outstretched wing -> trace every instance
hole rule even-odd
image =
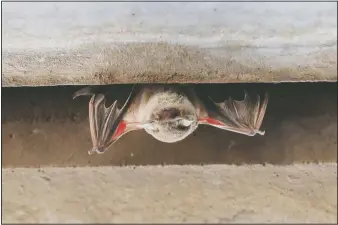
[[[260,130],[261,126],[266,110],[269,98],[268,93],[264,93],[266,94],[262,102],[259,95],[254,96],[246,93],[245,94],[244,100],[240,101],[233,100],[230,96],[226,101],[220,103],[216,103],[209,97],[209,104],[207,107],[207,117],[202,118],[198,119],[200,124],[205,124],[213,126],[222,129],[250,136],[254,136],[256,134],[264,135],[265,131]]]
[[[89,118],[90,130],[93,146],[92,150],[89,151],[89,155],[95,152],[99,153],[103,153],[118,139],[123,135],[129,131],[137,129],[137,124],[128,123],[123,120],[123,118],[127,112],[133,98],[135,94],[134,89],[135,85],[133,88],[122,108],[120,110],[117,105],[118,103],[117,99],[113,104],[108,107],[105,106],[106,100],[105,95],[101,93],[94,93],[92,88],[88,87],[82,89],[74,94],[73,98],[83,95],[92,95],[89,104]]]

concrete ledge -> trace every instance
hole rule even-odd
[[[52,85],[134,83],[214,83],[308,81],[337,81],[337,14],[335,2],[227,2],[219,3],[185,2],[177,3],[135,2],[131,3],[105,2],[43,2],[4,2],[3,7],[2,86],[47,86]]]
[[[277,166],[228,166],[222,165],[198,166],[176,166],[160,167],[156,166],[140,167],[62,168],[50,168],[30,169],[26,168],[2,169],[3,206],[3,223],[10,223],[138,223],[182,222],[197,223],[232,223],[236,222],[249,223],[276,222],[301,223],[309,222],[318,223],[337,223],[337,164],[309,164],[307,165]]]

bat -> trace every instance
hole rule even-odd
[[[88,86],[74,93],[73,99],[84,95],[91,96],[89,103],[89,124],[93,147],[88,153],[93,154],[94,152],[102,154],[114,143],[124,135],[131,131],[140,130],[144,130],[156,139],[163,142],[172,143],[183,140],[197,129],[199,125],[207,125],[233,132],[249,136],[253,136],[257,134],[264,135],[265,131],[260,130],[264,117],[266,111],[269,97],[267,92],[262,100],[260,95],[250,95],[245,91],[243,100],[233,100],[231,96],[226,100],[222,102],[215,102],[210,97],[203,93],[196,91],[192,85],[134,85],[123,105],[119,107],[119,103],[116,99],[110,106],[106,107],[106,93],[96,86]]]

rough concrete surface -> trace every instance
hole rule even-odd
[[[263,126],[266,136],[247,137],[209,127],[201,127],[187,139],[175,144],[160,143],[141,131],[128,134],[111,147],[106,154],[89,156],[87,152],[91,147],[88,123],[88,99],[71,100],[71,94],[80,87],[2,88],[2,222],[27,223],[48,222],[52,223],[169,222],[233,222],[294,222],[337,223],[337,83],[317,83],[313,84],[298,84],[258,85],[260,90],[268,89],[271,99]],[[2,87],[73,85],[127,83],[222,83],[308,81],[337,81],[337,2],[226,2],[177,2],[173,3],[139,2],[4,2],[2,6]],[[215,97],[223,98],[216,89],[230,90],[231,86],[218,87],[214,86],[207,88]],[[126,93],[117,91],[119,97],[124,98]]]
[[[172,222],[183,223],[261,223],[266,222],[311,223],[337,223],[337,164],[309,164],[307,165],[277,166],[268,165],[236,166],[219,165],[201,166],[155,166],[137,167],[61,168],[26,168],[2,169],[3,206],[3,223],[10,223],[149,223]]]
[[[337,81],[337,14],[335,2],[201,2],[179,2],[171,3],[141,2],[83,2],[79,3],[61,2],[3,2],[2,29],[3,34],[2,45],[2,86],[32,86],[82,84],[140,83],[210,83],[255,82],[311,81]]]

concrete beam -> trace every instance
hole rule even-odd
[[[166,223],[170,222],[209,223],[261,223],[265,222],[276,223],[337,223],[337,164],[309,164],[307,165],[277,166],[229,166],[223,165],[199,166],[169,166],[165,167],[157,166],[138,167],[64,168],[50,168],[30,169],[26,168],[2,169],[2,201],[3,223],[143,223]]]
[[[337,81],[337,2],[226,2],[220,3],[210,2],[177,2],[173,3],[147,2],[79,2],[75,3],[65,2],[3,2],[2,27],[3,36],[2,45],[2,86],[26,86],[86,84],[130,83],[222,82],[272,82],[295,81]]]

